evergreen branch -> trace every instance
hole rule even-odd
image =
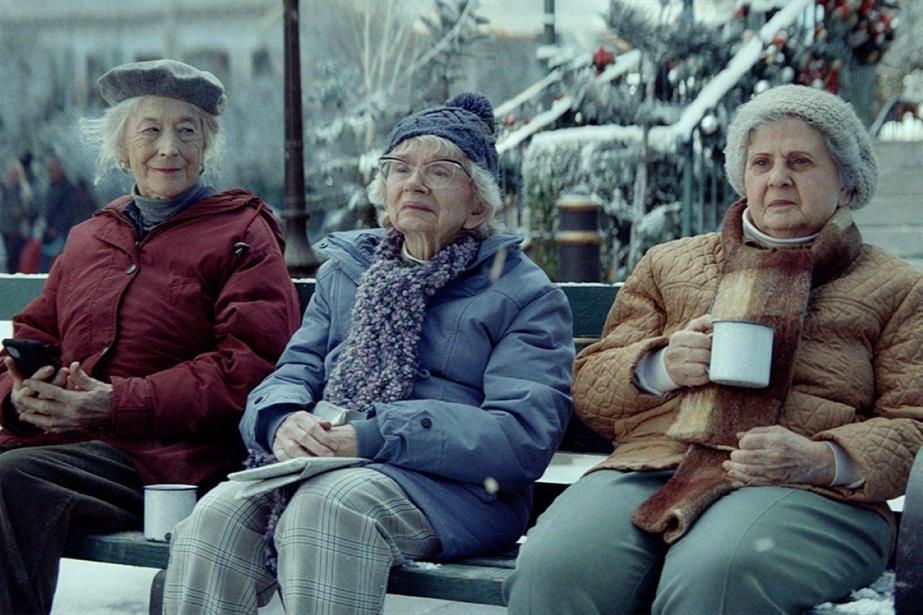
[[[461,34],[462,30],[466,24],[468,14],[476,3],[470,0],[464,5],[466,6],[451,30],[434,46],[426,53],[415,61],[408,70],[407,73],[412,74],[428,63],[441,52],[448,45]]]

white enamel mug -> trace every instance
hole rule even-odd
[[[196,503],[197,487],[193,485],[183,484],[155,484],[144,486],[144,534],[146,539],[150,541],[167,542],[178,523],[190,515]]]
[[[711,356],[709,370],[710,381],[720,384],[750,388],[764,388],[768,386],[770,379],[774,330],[771,325],[752,321],[736,320],[714,320],[713,325]]]

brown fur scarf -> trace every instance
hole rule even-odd
[[[754,427],[778,424],[781,408],[790,388],[795,355],[812,289],[840,276],[853,262],[861,249],[861,237],[847,209],[838,209],[812,244],[790,248],[766,248],[743,242],[742,215],[747,203],[741,201],[730,208],[724,220],[721,238],[725,259],[715,299],[709,312],[717,319],[752,320],[772,325],[775,329],[770,384],[766,389],[750,389],[712,384],[693,388],[684,393],[676,419],[667,435],[690,445],[684,458],[670,480],[633,513],[633,522],[644,531],[663,534],[665,541],[671,543],[679,539],[710,504],[734,488],[720,465],[737,445],[736,434]]]

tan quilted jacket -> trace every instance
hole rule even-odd
[[[887,516],[886,507],[874,505],[903,494],[915,454],[923,441],[923,276],[907,263],[878,248],[865,244],[854,264],[842,277],[813,290],[796,356],[791,390],[782,408],[781,425],[817,440],[834,440],[857,462],[866,481],[860,489],[806,487],[833,497],[876,508]],[[633,376],[637,364],[647,352],[667,345],[670,334],[706,312],[714,300],[724,255],[718,234],[708,234],[665,243],[648,251],[617,296],[606,322],[602,339],[579,354],[575,362],[573,390],[576,412],[593,429],[614,441],[615,451],[592,471],[608,468],[626,470],[662,469],[676,467],[686,447],[664,435],[675,417],[680,398],[676,392],[659,397],[643,393],[634,385]]]

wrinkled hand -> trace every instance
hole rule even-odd
[[[22,402],[25,398],[32,397],[37,397],[37,392],[23,383],[25,379],[22,375],[13,359],[9,357],[4,357],[4,364],[12,379],[12,383],[11,402],[18,415],[21,414],[25,409]],[[66,368],[59,370],[56,375],[52,366],[44,366],[32,375],[32,380],[48,381],[50,379],[53,384],[57,386],[63,386],[66,384],[67,372]]]
[[[769,485],[787,483],[799,483],[823,486],[829,486],[836,474],[836,462],[833,452],[825,442],[811,440],[778,425],[754,428],[744,433],[737,434],[739,448],[731,452],[730,460],[723,463],[723,467],[733,479],[747,485]]]
[[[331,429],[330,434],[334,438],[338,445],[336,456],[345,457],[354,457],[358,456],[358,442],[355,428],[351,425],[347,424],[340,426],[336,426]]]
[[[306,456],[316,456],[327,457],[336,455],[339,447],[339,440],[332,432],[331,421],[319,419],[307,411],[298,411],[289,416],[278,428],[272,445],[273,453],[279,461]]]
[[[59,433],[96,430],[107,425],[112,413],[112,385],[92,378],[82,370],[78,362],[73,362],[70,366],[61,368],[51,382],[46,379],[51,375],[51,368],[45,366],[31,378],[22,381],[18,395],[14,388],[13,403],[19,414],[20,420],[31,424],[47,432]]]
[[[670,377],[678,386],[697,386],[709,383],[708,369],[711,353],[711,336],[713,316],[706,314],[690,321],[684,329],[674,332],[670,337],[670,341],[664,352],[664,365]]]

